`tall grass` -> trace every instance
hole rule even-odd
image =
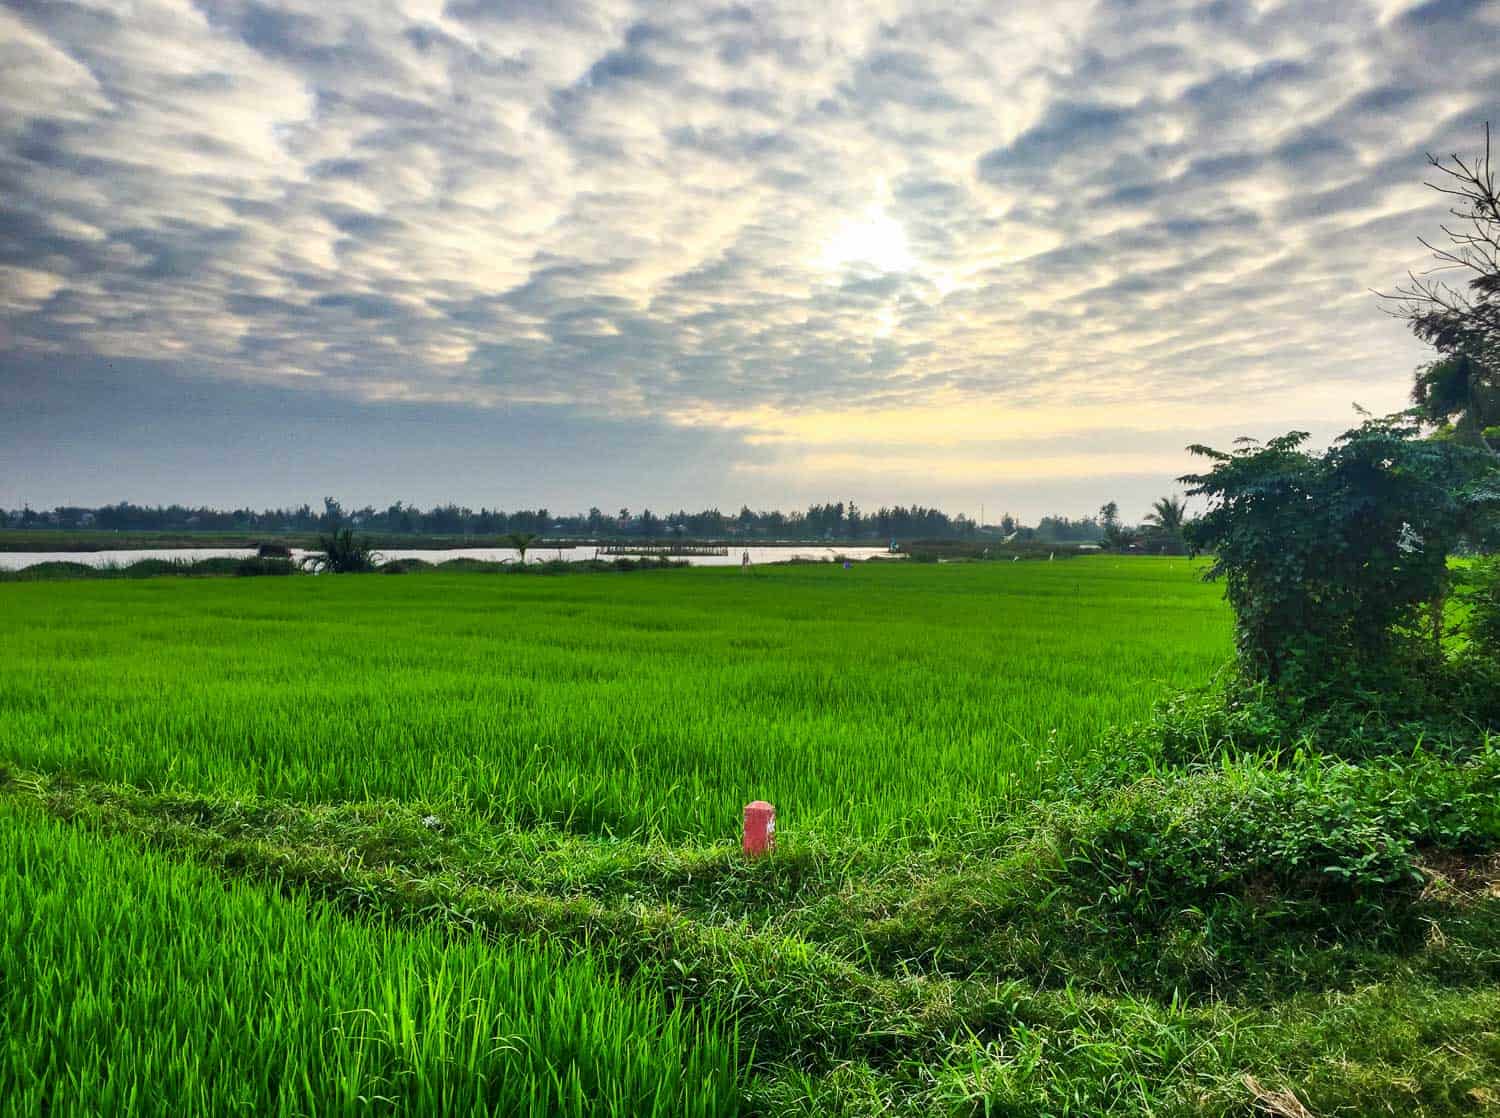
[[[224,885],[207,872],[0,806],[0,1013],[7,1039],[0,1051],[0,1114],[61,1115],[541,1114],[728,1115],[737,1110],[733,1046],[649,994],[623,988],[584,958],[522,942],[506,947],[351,922],[298,897],[276,898],[245,884]]]
[[[1053,767],[1091,757],[1106,726],[1144,715],[1163,691],[1204,681],[1230,654],[1226,608],[1185,561],[1100,557],[1045,564],[775,568],[754,573],[705,569],[614,579],[478,579],[432,573],[417,579],[317,579],[21,584],[0,587],[0,761],[143,785],[321,801],[381,797],[442,802],[521,823],[548,822],[588,833],[709,837],[733,833],[742,804],[759,796],[777,803],[784,825],[809,831],[910,836],[971,824],[1037,791]]]

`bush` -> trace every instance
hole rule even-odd
[[[1500,659],[1500,556],[1490,556],[1475,561],[1465,576],[1465,597],[1469,612],[1463,630],[1468,642],[1468,652],[1473,657],[1491,660]]]
[[[273,558],[251,557],[234,561],[233,574],[240,577],[275,576],[288,576],[297,572],[296,564],[289,558]]]
[[[307,557],[304,562],[315,570],[340,574],[347,573],[362,573],[375,570],[380,557],[367,540],[355,537],[352,529],[347,528],[319,538],[319,553]]]
[[[178,575],[191,573],[194,565],[184,560],[173,559],[147,558],[134,561],[121,569],[121,573],[127,578],[144,578],[165,575]]]
[[[414,573],[433,569],[433,565],[425,560],[415,558],[391,559],[380,566],[381,573],[392,574],[399,574]]]
[[[71,561],[45,561],[27,566],[15,571],[0,571],[0,581],[25,581],[64,580],[99,577],[100,570],[92,565]]]
[[[1355,942],[1403,951],[1421,945],[1428,861],[1462,859],[1500,849],[1500,752],[1493,743],[1464,765],[1426,752],[1356,764],[1305,754],[1274,770],[1253,758],[1189,772],[1173,771],[1094,788],[1042,806],[1000,838],[1000,855],[923,884],[869,930],[863,946],[883,966],[930,968],[949,974],[1028,974],[1033,980],[1073,982],[1086,975],[1107,984],[1172,994],[1239,984],[1244,991],[1272,988],[1289,976],[1300,983],[1313,969],[1338,982],[1361,965]]]
[[[1199,445],[1190,449],[1215,463],[1208,473],[1184,477],[1193,496],[1207,496],[1211,508],[1185,529],[1189,545],[1216,555],[1207,577],[1224,579],[1235,616],[1237,646],[1244,674],[1292,693],[1308,695],[1403,689],[1442,662],[1442,605],[1451,584],[1448,556],[1497,499],[1482,479],[1495,468],[1492,456],[1451,442],[1421,438],[1417,421],[1404,415],[1371,420],[1341,436],[1325,454],[1310,454],[1301,448],[1308,435],[1302,431],[1223,453]]]
[[[512,564],[478,559],[470,557],[458,557],[436,564],[439,570],[450,572],[483,573],[499,573]]]

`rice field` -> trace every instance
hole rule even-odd
[[[522,579],[443,575],[10,584],[0,587],[0,762],[143,787],[324,802],[384,798],[450,805],[501,822],[554,825],[585,834],[707,840],[733,836],[743,803],[760,797],[778,805],[780,827],[808,834],[919,837],[972,824],[1032,795],[1059,765],[1088,762],[1107,726],[1145,716],[1157,695],[1207,680],[1230,656],[1229,618],[1218,588],[1200,583],[1187,561],[1096,557],[1056,563],[816,566]]]
[[[1227,606],[1185,560],[1095,557],[1055,563],[817,566],[508,578],[472,574],[11,583],[0,585],[0,831],[0,1115],[920,1113],[973,1113],[979,1097],[1114,1099],[1136,1114],[1131,1081],[1065,1062],[1008,1063],[1004,1091],[991,1082],[996,1006],[1019,994],[982,973],[945,978],[946,874],[979,872],[957,836],[1001,826],[1100,759],[1108,727],[1145,716],[1163,692],[1206,682],[1231,655]],[[742,804],[757,797],[778,805],[778,857],[747,864],[735,847]],[[1037,990],[1024,1014],[1067,1037],[1077,994]],[[1140,1065],[1135,1030],[1153,1028],[1150,1006],[1107,1041]],[[889,917],[909,898],[926,933]],[[1104,1113],[1091,1101],[1056,1113]]]

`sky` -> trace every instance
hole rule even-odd
[[[453,501],[475,507],[790,508],[822,500],[939,505],[950,512],[1087,515],[1109,498],[1132,520],[1196,463],[1183,448],[1303,429],[1325,442],[1359,416],[1401,408],[1423,349],[1375,297],[1429,260],[1417,237],[1439,235],[1443,199],[1424,186],[1427,153],[1474,152],[1500,108],[1500,1],[1045,0],[748,4],[553,0],[0,0],[0,506],[176,502],[222,506]]]

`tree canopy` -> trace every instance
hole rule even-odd
[[[1189,450],[1213,462],[1208,472],[1184,476],[1190,495],[1207,498],[1208,511],[1184,530],[1192,548],[1215,553],[1208,577],[1225,579],[1235,613],[1237,648],[1246,674],[1278,683],[1290,677],[1311,685],[1359,675],[1379,666],[1398,671],[1411,667],[1412,658],[1435,656],[1441,603],[1450,585],[1449,555],[1500,502],[1491,454],[1453,441],[1424,438],[1417,418],[1408,413],[1372,419],[1345,433],[1321,455],[1304,449],[1307,433],[1295,431],[1263,443],[1245,439],[1229,453],[1195,445]]]
[[[1451,199],[1450,214],[1453,221],[1442,226],[1445,243],[1421,240],[1435,257],[1435,267],[1420,275],[1413,275],[1389,297],[1415,334],[1438,352],[1438,358],[1418,370],[1411,397],[1419,415],[1447,435],[1472,445],[1500,451],[1500,206],[1491,159],[1490,131],[1486,126],[1483,154],[1471,156],[1428,157],[1438,177],[1427,185]]]

